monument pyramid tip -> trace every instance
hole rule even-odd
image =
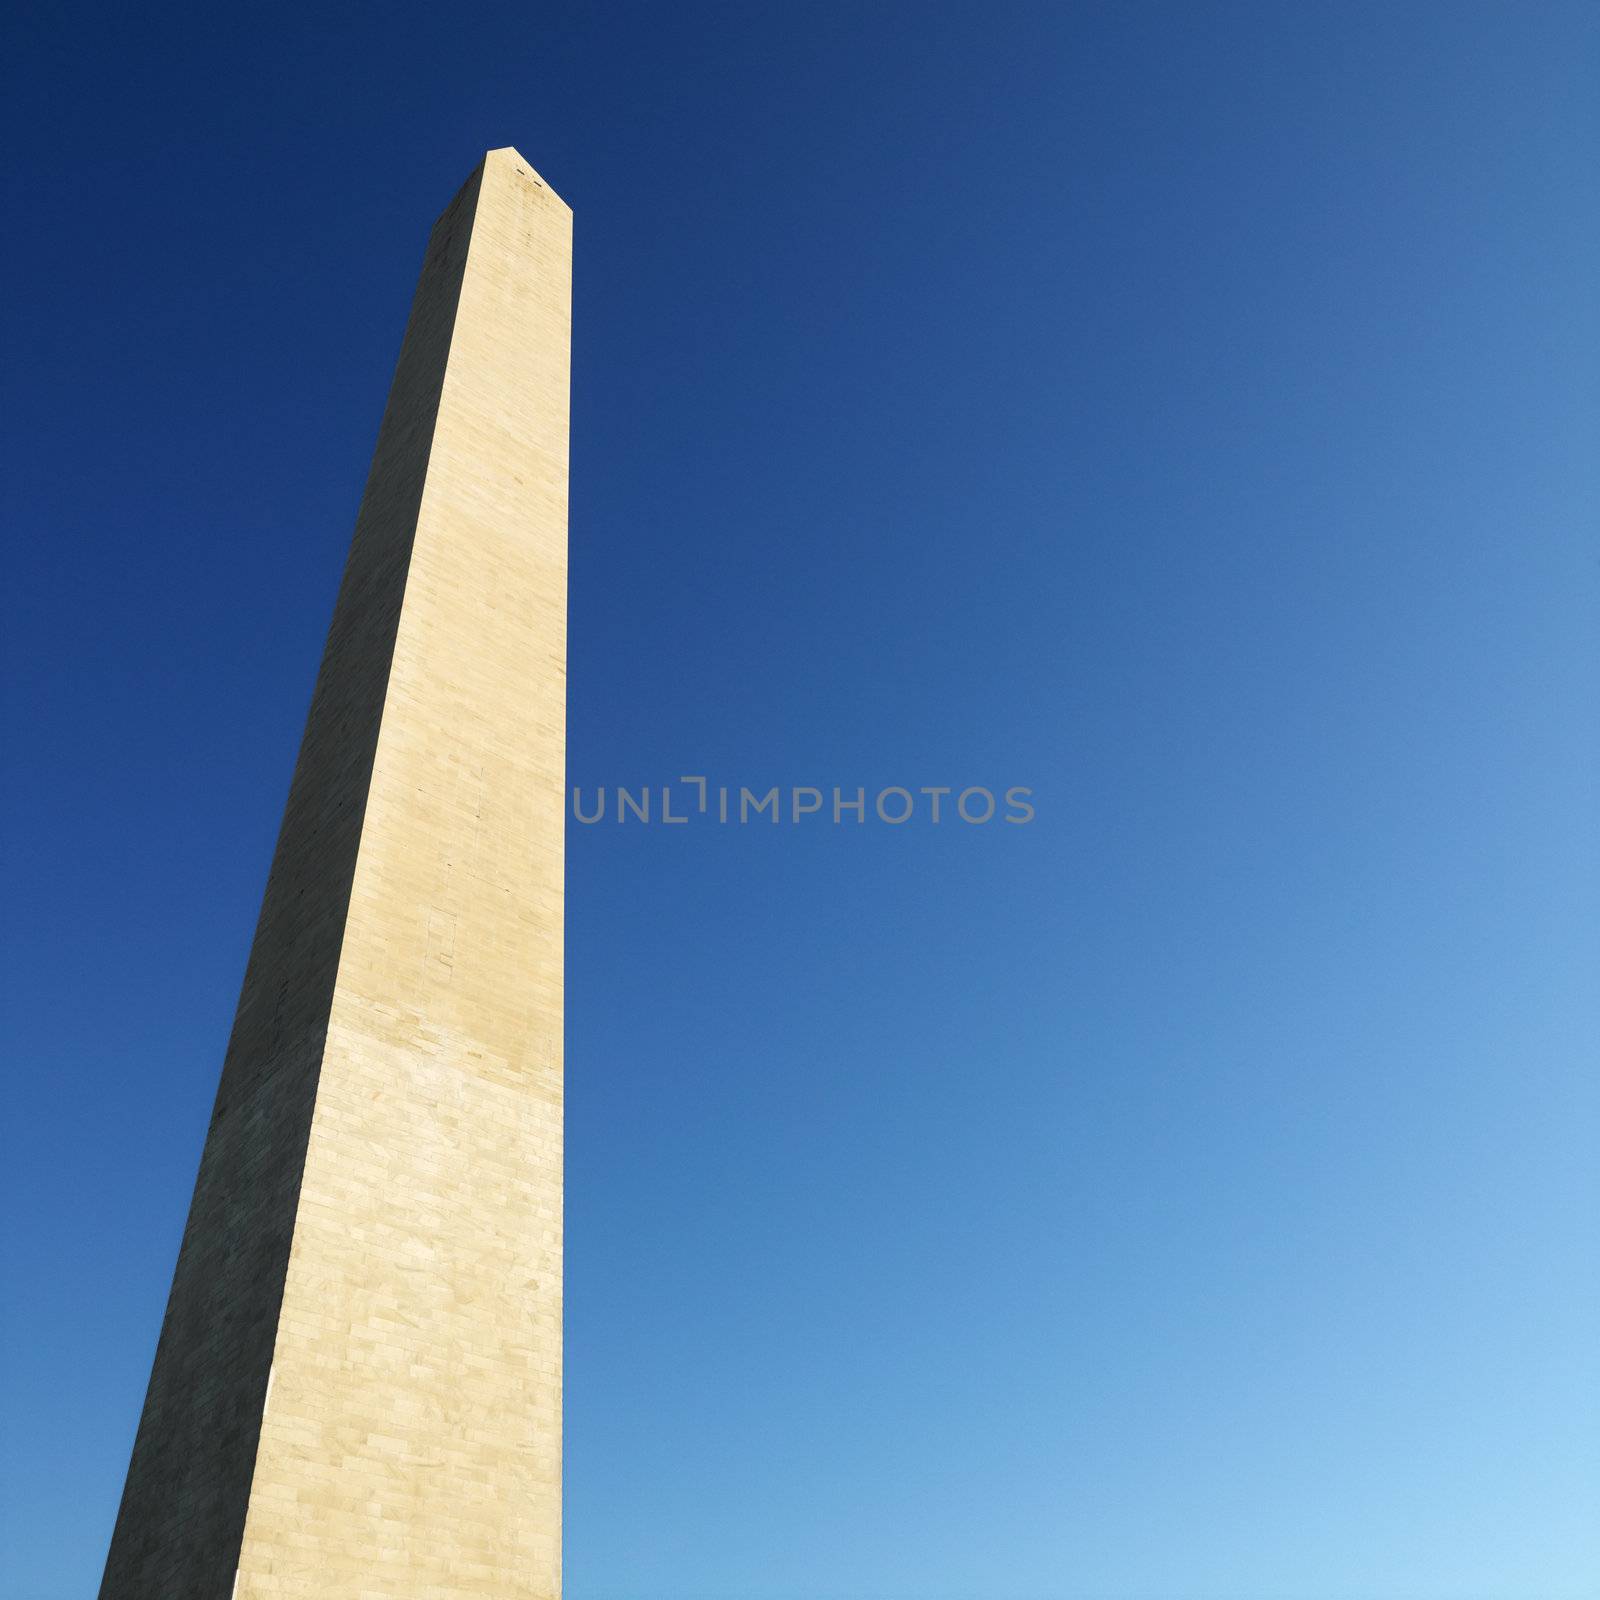
[[[568,204],[517,149],[509,145],[490,149],[484,157],[485,163],[499,161],[509,162],[531,178],[564,205]]]

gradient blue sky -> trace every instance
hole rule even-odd
[[[1567,1600],[1600,1594],[1597,1219],[1596,543],[1597,17],[1580,5],[421,6],[53,9],[24,20],[8,68],[8,783],[5,1595],[68,1600],[96,1587],[294,751],[427,229],[486,146],[516,144],[577,212],[569,769],[575,783],[1031,784],[1030,827],[574,828],[569,846],[569,1600]]]

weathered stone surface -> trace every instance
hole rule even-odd
[[[570,211],[513,150],[491,152],[435,226],[378,441],[268,883],[101,1592],[103,1600],[556,1596],[560,1594],[563,851]]]

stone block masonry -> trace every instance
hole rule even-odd
[[[271,869],[101,1589],[102,1600],[514,1600],[555,1600],[561,1580],[563,846],[571,212],[513,149],[489,153],[434,227],[377,443]]]

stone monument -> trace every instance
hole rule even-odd
[[[379,1597],[554,1599],[560,1594],[563,1156],[563,835],[571,212],[514,149],[489,152],[433,229],[382,423],[274,855],[101,1589],[102,1600],[375,1600]]]

